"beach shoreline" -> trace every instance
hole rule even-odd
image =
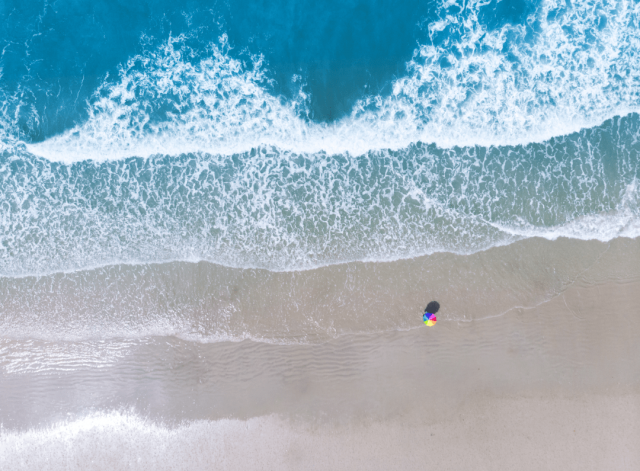
[[[601,283],[575,283],[560,294],[533,308],[515,308],[500,316],[464,322],[442,320],[432,328],[347,335],[316,344],[279,345],[252,341],[201,343],[172,338],[157,338],[134,345],[126,354],[98,368],[89,363],[65,370],[64,364],[42,366],[41,372],[10,370],[12,344],[4,343],[0,393],[5,400],[0,409],[3,420],[0,453],[11,469],[21,469],[22,450],[43,451],[42,459],[83,463],[83,469],[115,469],[138,457],[148,465],[166,460],[175,469],[186,469],[179,457],[192,456],[188,469],[300,469],[559,469],[635,469],[640,461],[640,369],[636,366],[640,353],[639,281],[620,280]],[[56,455],[51,452],[63,442],[72,444]],[[117,457],[109,454],[115,445],[121,450]],[[104,445],[89,447],[88,438]],[[99,411],[103,418],[87,419]],[[135,451],[148,446],[144,456]],[[92,457],[95,468],[86,467]]]
[[[456,409],[446,421],[419,424],[401,417],[374,423],[320,425],[303,421],[284,420],[277,416],[266,416],[244,420],[197,421],[175,428],[158,426],[138,417],[116,414],[97,416],[42,431],[33,431],[22,434],[5,434],[0,441],[0,464],[14,470],[47,468],[59,466],[69,470],[81,469],[88,470],[147,468],[185,470],[226,469],[267,470],[277,469],[402,470],[426,469],[455,470],[499,469],[504,470],[636,470],[640,464],[640,453],[637,446],[640,435],[640,393],[625,395],[584,395],[571,398],[555,397],[486,399],[466,404]]]
[[[383,262],[351,262],[302,271],[274,272],[261,269],[230,268],[209,262],[174,262],[147,264],[120,264],[65,273],[23,277],[0,277],[0,320],[4,338],[77,341],[115,338],[174,337],[201,342],[250,340],[283,344],[319,343],[352,334],[390,332],[421,327],[422,312],[429,301],[438,300],[443,308],[438,313],[439,322],[469,322],[505,315],[515,309],[531,309],[561,295],[570,287],[640,281],[640,239],[617,238],[608,242],[589,240],[532,238],[468,255],[447,253]]]

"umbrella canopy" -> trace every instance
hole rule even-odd
[[[437,320],[435,314],[425,312],[423,316],[423,320],[426,326],[431,326],[435,325]]]

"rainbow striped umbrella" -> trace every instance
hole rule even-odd
[[[423,320],[426,326],[433,326],[435,325],[437,320],[435,314],[425,312],[423,316]]]

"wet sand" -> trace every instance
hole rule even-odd
[[[473,401],[458,408],[446,420],[418,425],[400,418],[365,424],[328,426],[285,421],[277,417],[264,417],[247,420],[200,421],[175,429],[163,428],[121,415],[96,418],[44,433],[29,433],[16,438],[4,438],[2,447],[5,469],[34,469],[101,470],[106,469],[239,470],[327,470],[533,470],[633,470],[639,467],[640,410],[638,396],[584,396],[568,398],[509,398]]]
[[[77,362],[79,343],[3,341],[0,413],[4,426],[0,443],[0,467],[8,469],[266,469],[501,469],[536,470],[635,469],[640,467],[640,282],[612,278],[600,269],[606,281],[597,283],[576,282],[549,300],[531,308],[515,308],[495,317],[465,321],[441,320],[435,327],[376,333],[347,334],[316,344],[280,345],[252,341],[203,343],[168,337],[125,342],[120,339],[84,344],[88,352],[85,363]],[[24,354],[34,355],[42,351],[41,361],[25,369]],[[47,355],[57,348],[61,355]]]
[[[0,277],[0,326],[3,338],[57,340],[77,340],[176,336],[187,340],[210,341],[249,339],[277,343],[318,343],[349,334],[384,332],[421,327],[421,315],[427,302],[436,298],[442,306],[437,318],[442,321],[467,322],[505,314],[515,307],[533,307],[561,295],[568,287],[640,280],[640,239],[619,238],[607,243],[566,239],[550,240],[535,238],[469,255],[439,253],[419,258],[386,262],[355,262],[296,272],[271,272],[266,270],[230,268],[207,262],[174,262],[155,264],[109,266],[75,272],[18,278]]]

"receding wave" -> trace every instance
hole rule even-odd
[[[317,343],[349,334],[386,332],[419,328],[424,305],[431,298],[439,300],[444,306],[437,316],[441,322],[470,322],[503,315],[517,308],[531,308],[564,293],[569,287],[634,281],[640,278],[638,259],[640,239],[619,238],[609,243],[563,239],[552,241],[535,238],[471,255],[437,254],[419,258],[385,263],[355,262],[300,272],[273,272],[265,270],[229,268],[205,262],[196,263],[174,262],[162,264],[116,265],[74,272],[16,278],[0,277],[0,320],[4,339],[64,341],[159,337],[177,337],[188,341],[209,342],[249,340],[281,344]],[[49,354],[53,358],[62,354],[54,347]]]
[[[358,260],[393,260],[438,252],[471,253],[532,236],[609,240],[618,236],[635,237],[640,233],[639,212],[638,114],[606,122],[603,126],[539,144],[511,147],[477,147],[446,149],[418,144],[399,151],[386,150],[358,155],[297,154],[266,146],[235,155],[188,154],[98,162],[57,163],[26,153],[4,153],[0,158],[0,235],[0,274],[7,276],[33,275],[118,263],[147,263],[174,260],[204,260],[231,267],[294,270]]]

